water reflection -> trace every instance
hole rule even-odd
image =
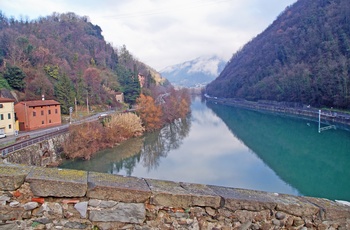
[[[141,150],[143,146],[143,138],[134,138],[126,141],[121,144],[117,147],[113,149],[108,149],[98,152],[94,157],[87,161],[83,160],[78,160],[66,161],[58,167],[82,170],[100,172],[113,174],[117,174],[121,169],[125,169],[131,176],[134,166],[140,161]]]
[[[89,161],[79,161],[67,162],[60,167],[102,172],[131,176],[225,186],[299,195],[307,195],[338,199],[350,200],[349,184],[350,172],[350,155],[348,150],[350,146],[350,138],[349,133],[339,130],[333,130],[318,134],[316,123],[274,115],[229,107],[201,102],[197,97],[193,102],[191,115],[185,119],[178,120],[159,131],[148,134],[141,138],[132,139],[113,149],[102,151]]]
[[[317,130],[318,126],[316,122],[309,121],[293,118],[289,118],[278,115],[240,109],[232,107],[227,107],[210,103],[207,103],[208,107],[212,109],[225,123],[233,133],[261,159],[280,176],[283,180],[299,190],[303,195],[350,200],[350,136],[349,132],[342,130],[330,130],[319,134]]]
[[[184,119],[177,119],[172,123],[167,125],[159,131],[149,133],[142,137],[129,139],[113,149],[108,149],[98,152],[93,158],[88,161],[80,160],[76,160],[66,161],[59,166],[62,168],[67,168],[116,174],[122,174],[128,176],[133,175],[133,171],[137,164],[141,162],[143,167],[149,172],[153,170],[156,170],[160,163],[161,158],[165,158],[171,150],[174,150],[180,147],[184,138],[188,135],[190,128],[190,115]]]
[[[145,136],[144,144],[141,152],[142,160],[142,164],[148,171],[155,170],[159,166],[161,157],[167,157],[167,154],[172,150],[174,150],[180,147],[184,138],[188,135],[190,128],[190,117],[186,117],[188,118],[175,120],[173,123],[167,125],[162,129],[160,131],[149,134]]]

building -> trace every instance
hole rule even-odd
[[[15,132],[16,128],[15,124],[14,105],[15,99],[5,98],[0,97],[0,135],[1,137],[5,137],[7,135],[13,135]]]
[[[34,101],[23,101],[18,103],[14,106],[15,110],[16,116],[19,122],[19,129],[22,131],[26,131],[50,127],[54,126],[61,125],[61,112],[60,103],[56,101],[52,100],[36,100]]]
[[[122,103],[124,103],[124,94],[121,92],[117,92],[115,95],[116,101]]]
[[[138,74],[138,78],[140,85],[140,86],[142,89],[145,85],[146,80],[145,76],[140,73]]]

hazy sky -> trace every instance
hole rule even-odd
[[[73,12],[80,16],[88,16],[93,24],[100,26],[105,40],[117,48],[126,45],[127,49],[138,59],[159,71],[168,66],[191,60],[204,55],[217,55],[227,60],[240,48],[246,43],[260,33],[277,18],[280,13],[288,6],[296,2],[298,0],[98,0],[0,0],[0,10],[8,17],[36,19],[50,15],[54,12],[62,13]]]

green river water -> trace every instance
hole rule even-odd
[[[196,97],[192,104],[192,111],[187,119],[178,120],[159,131],[129,140],[115,148],[102,151],[89,161],[74,160],[65,162],[59,167],[147,178],[216,185],[306,196],[322,197],[334,200],[345,200],[350,201],[350,132],[341,129],[329,130],[318,133],[318,122],[267,113],[248,110],[205,102]]]

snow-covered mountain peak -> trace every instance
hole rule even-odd
[[[222,59],[216,56],[202,56],[190,61],[187,61],[182,63],[167,67],[160,71],[163,77],[167,78],[172,84],[180,86],[189,87],[194,87],[199,85],[202,86],[207,84],[218,76],[225,66],[226,62]]]

